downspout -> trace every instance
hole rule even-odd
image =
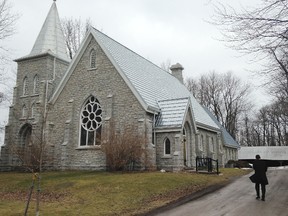
[[[153,129],[152,127],[153,132],[152,130],[153,136],[153,143],[155,147],[156,144],[156,133],[155,129],[156,121],[156,114],[154,111],[153,116]]]
[[[44,119],[46,118],[47,112],[48,96],[48,91],[49,83],[51,84],[54,80],[55,82],[56,72],[56,57],[54,57],[53,64],[53,76],[52,80],[48,80],[47,78],[46,83],[45,96],[44,111]],[[44,127],[43,129],[43,135],[44,133]]]

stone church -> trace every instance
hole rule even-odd
[[[178,63],[171,66],[171,73],[165,71],[156,65],[96,29],[91,27],[74,57],[71,61],[67,55],[65,42],[55,1],[54,1],[32,49],[31,53],[15,60],[18,66],[16,86],[14,87],[13,102],[9,111],[9,119],[5,132],[5,142],[1,149],[0,168],[8,170],[18,165],[19,161],[13,154],[12,148],[16,147],[25,150],[31,146],[31,136],[40,138],[45,144],[45,151],[49,153],[50,160],[49,164],[50,168],[58,170],[75,169],[106,170],[106,157],[100,146],[104,143],[103,133],[107,133],[109,122],[114,121],[118,131],[127,126],[131,125],[136,133],[145,134],[146,141],[143,145],[148,155],[150,165],[156,169],[177,170],[196,167],[196,156],[209,157],[219,160],[221,166],[225,165],[228,160],[237,160],[238,144],[207,109],[201,106],[183,84],[182,72],[184,68]]]

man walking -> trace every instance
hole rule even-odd
[[[261,200],[264,201],[265,201],[266,185],[268,185],[268,180],[266,175],[267,169],[267,167],[265,161],[261,160],[260,155],[256,155],[256,159],[253,164],[253,168],[255,171],[255,183],[256,195],[257,193],[256,199],[260,199],[260,186],[261,184],[261,189],[262,195]]]

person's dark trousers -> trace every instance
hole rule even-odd
[[[266,186],[265,184],[261,184],[262,199],[264,201],[265,200]],[[257,195],[257,198],[260,198],[260,190],[259,192],[260,188],[260,183],[256,183],[255,186],[256,191]]]

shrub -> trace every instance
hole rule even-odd
[[[147,163],[146,158],[146,142],[145,135],[142,135],[135,132],[135,127],[127,127],[120,131],[115,130],[115,124],[110,123],[109,129],[106,133],[105,140],[102,146],[102,148],[106,155],[106,166],[109,171],[128,171],[137,169],[145,167]]]

